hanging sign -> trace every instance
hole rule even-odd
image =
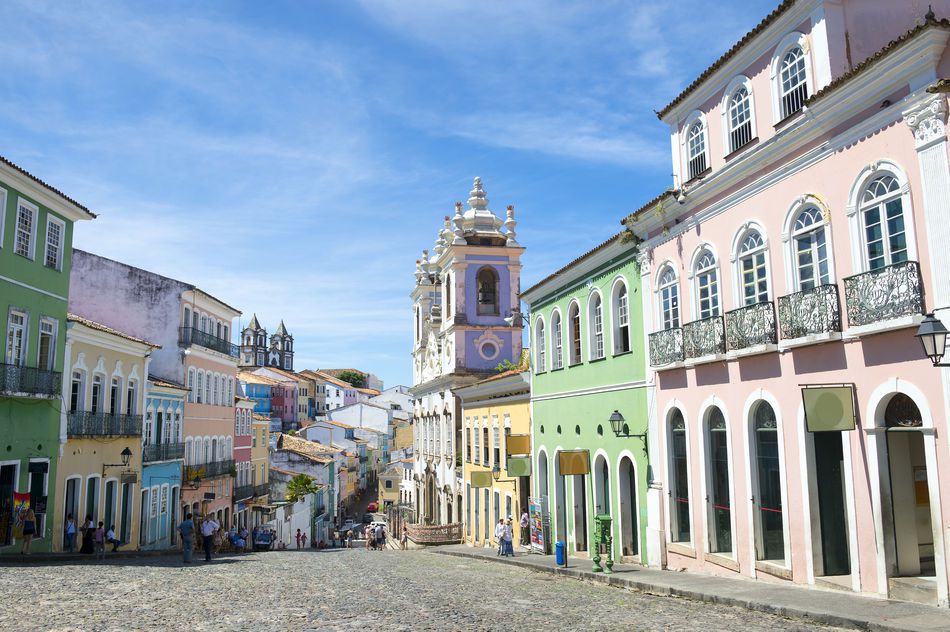
[[[559,470],[559,475],[585,475],[590,473],[589,450],[567,450],[558,452]]]
[[[854,384],[835,384],[833,385],[803,385],[801,389],[805,413],[806,429],[810,432],[830,432],[853,431],[856,426],[856,420],[854,400]]]
[[[506,436],[506,449],[507,455],[524,455],[531,454],[530,439],[530,435],[524,434],[511,434]]]

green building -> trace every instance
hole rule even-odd
[[[616,235],[527,290],[520,297],[529,306],[530,346],[533,355],[531,395],[533,451],[536,476],[534,492],[549,513],[547,542],[565,541],[569,554],[591,555],[595,515],[611,515],[614,559],[656,564],[647,558],[647,491],[649,483],[647,450],[648,400],[640,276],[636,246]],[[590,474],[562,475],[560,452],[577,450]],[[614,417],[616,432],[610,420],[616,410],[624,420]]]
[[[65,439],[65,421],[63,381],[67,307],[74,221],[92,219],[96,216],[84,207],[12,163],[0,157],[0,311],[4,326],[4,353],[0,367],[0,552],[9,552],[20,545],[16,526],[15,501],[24,502],[26,493],[38,521],[32,551],[50,551],[52,539],[61,535],[52,533],[56,468],[61,438]]]

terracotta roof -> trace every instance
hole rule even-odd
[[[316,371],[310,370],[305,371],[311,373],[321,380],[329,382],[337,386],[342,387],[346,389],[350,389],[354,388],[350,383],[340,380],[330,375],[318,370]]]
[[[610,245],[621,237],[619,232],[585,253],[576,258],[555,272],[549,275],[526,290],[522,292],[522,295],[529,293],[555,278],[596,253]]]
[[[123,338],[130,341],[146,345],[156,349],[160,349],[161,345],[142,339],[133,336],[102,324],[68,312],[67,317],[68,321],[76,322],[90,328]]]
[[[269,470],[273,471],[292,476],[296,476],[298,473],[271,465],[269,465]]]
[[[523,373],[527,372],[526,368],[519,367],[514,369],[508,370],[497,374],[475,383],[476,384],[481,384],[499,380],[504,378]]]
[[[89,214],[93,219],[98,216],[86,207],[56,188],[50,185],[4,157],[0,155],[0,162],[6,165],[40,185],[63,199],[73,205]]]
[[[268,385],[272,386],[275,385],[280,384],[280,382],[268,377],[242,371],[237,374],[238,379],[250,383]]]
[[[378,396],[382,393],[378,390],[369,388],[365,388],[355,387],[355,390],[362,393],[374,396]]]
[[[278,433],[277,449],[282,450],[287,450],[320,462],[328,462],[333,460],[333,454],[337,451],[322,444],[282,433]]]
[[[701,85],[716,71],[748,43],[795,4],[796,0],[783,0],[780,4],[750,31],[744,35],[741,39],[704,71],[678,95],[656,114],[661,120],[667,113]]]
[[[341,428],[348,429],[352,429],[356,427],[345,423],[330,419],[326,419],[321,421],[320,423],[327,423],[334,426]],[[314,425],[318,425],[316,422]]]
[[[261,421],[269,423],[271,421],[269,417],[256,413],[252,413],[252,419],[259,422]]]
[[[184,385],[173,382],[156,377],[152,375],[148,375],[148,379],[153,385],[164,388],[172,388],[177,390],[188,391],[189,389]]]
[[[850,70],[835,79],[826,86],[811,96],[804,102],[808,106],[823,98],[872,66],[905,43],[931,28],[937,28],[950,29],[950,19],[937,19],[931,10],[924,18],[924,23],[916,26],[888,43],[884,47],[855,66]]]
[[[251,372],[253,375],[261,375],[260,373],[256,373],[257,370],[265,369],[273,372],[286,378],[284,381],[298,381],[303,378],[294,373],[274,367],[262,367]],[[267,378],[274,380],[275,383],[279,383],[282,381],[275,378]]]

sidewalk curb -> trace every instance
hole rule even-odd
[[[696,590],[684,589],[600,573],[595,573],[575,567],[564,568],[539,565],[519,559],[493,557],[461,551],[440,550],[433,548],[432,552],[442,555],[514,565],[531,570],[575,579],[592,581],[616,587],[627,588],[651,595],[683,598],[715,604],[734,606],[784,617],[803,620],[832,626],[880,632],[905,632],[926,629],[919,627],[906,627],[901,625],[882,622],[868,618],[851,617],[832,613],[810,610],[792,606],[780,606],[757,600],[732,597]],[[950,615],[948,615],[948,629],[950,629]]]

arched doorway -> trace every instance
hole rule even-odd
[[[638,538],[638,506],[636,472],[631,459],[625,456],[620,461],[618,471],[619,477],[619,492],[621,535],[621,551],[623,556],[635,556],[639,555]]]
[[[559,458],[555,458],[555,466],[556,470],[555,481],[555,511],[556,527],[555,540],[567,541],[566,495],[566,483],[565,476],[560,473],[560,469]]]
[[[714,405],[706,415],[707,467],[707,487],[709,516],[708,521],[710,552],[732,556],[733,551],[732,509],[731,504],[731,484],[729,470],[729,452],[727,427],[722,411]]]
[[[594,467],[594,514],[612,514],[610,498],[609,467],[606,458],[602,455],[598,455],[595,460]]]
[[[456,523],[463,523],[462,510],[463,504],[462,493],[458,493],[456,500]]]
[[[888,561],[888,577],[935,577],[934,535],[929,485],[930,481],[926,461],[922,416],[918,407],[911,397],[903,393],[897,393],[890,398],[884,412],[891,512],[889,516],[893,546],[887,548],[894,553]]]
[[[767,401],[759,401],[752,410],[751,433],[753,484],[755,541],[756,559],[770,561],[785,566],[785,544],[781,476],[781,458],[779,443],[777,421],[774,409]]]
[[[540,451],[538,459],[538,487],[537,492],[542,501],[542,503],[545,502],[548,496],[548,487],[549,483],[548,478],[548,460],[546,452]]]
[[[573,502],[574,531],[575,541],[575,552],[587,551],[587,500],[586,496],[587,482],[587,475],[573,475],[573,488],[572,492]]]

